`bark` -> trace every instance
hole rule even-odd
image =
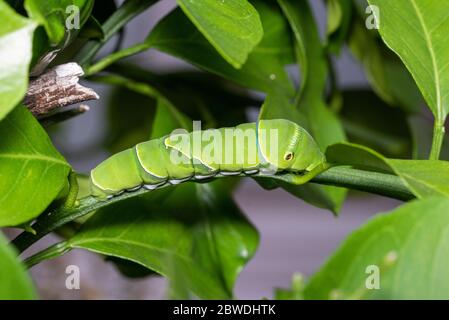
[[[32,114],[39,118],[44,116],[58,108],[90,100],[95,100],[99,99],[98,94],[92,89],[83,86],[79,84],[79,77],[85,74],[82,69],[77,63],[69,63],[57,66],[31,81],[23,103],[28,107]]]

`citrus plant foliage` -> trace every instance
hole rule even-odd
[[[26,268],[78,248],[108,257],[125,276],[140,277],[157,274],[170,280],[170,298],[233,299],[238,275],[255,254],[261,235],[236,204],[231,195],[242,179],[255,179],[262,189],[281,188],[303,201],[338,216],[350,189],[397,199],[404,202],[391,212],[382,213],[351,234],[317,272],[306,280],[295,274],[291,288],[277,289],[275,297],[286,299],[449,299],[449,156],[445,126],[449,108],[449,1],[436,0],[322,0],[327,10],[327,27],[323,35],[314,14],[315,1],[299,0],[176,0],[176,6],[159,20],[143,40],[127,48],[122,42],[126,25],[158,4],[158,0],[23,0],[0,0],[0,215],[0,228],[22,228],[22,233],[9,243],[0,230],[0,299],[32,299],[38,296]],[[110,96],[101,98],[105,107],[106,139],[91,142],[93,148],[111,153],[100,163],[91,163],[92,172],[77,172],[71,165],[71,144],[57,149],[51,141],[62,131],[50,125],[67,120],[76,113],[63,109],[39,116],[31,114],[24,99],[31,81],[53,66],[75,62],[84,69],[84,85],[100,84],[110,89]],[[168,136],[176,129],[184,130],[176,138],[195,137],[195,133],[222,133],[227,128],[250,128],[256,143],[241,143],[237,139],[219,144],[226,154],[255,147],[251,155],[257,158],[254,166],[244,157],[243,164],[216,162],[206,155],[208,146],[201,143],[198,150],[185,141],[175,146]],[[333,64],[345,51],[350,53],[364,71],[371,88],[342,88],[338,81],[341,76]],[[130,57],[151,50],[161,51],[195,67],[186,71],[156,72]],[[32,255],[20,254],[51,232],[60,235],[60,242]],[[262,128],[279,132],[278,154],[268,150],[270,140],[261,137]],[[172,165],[167,155],[173,149],[188,163]],[[373,290],[370,271],[379,273],[381,285]],[[259,107],[259,118],[250,117],[249,108]],[[196,128],[193,120],[201,120],[202,128]],[[78,120],[89,118],[89,112]]]

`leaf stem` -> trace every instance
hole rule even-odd
[[[120,50],[105,57],[86,69],[85,72],[86,76],[90,76],[103,70],[112,64],[122,59],[139,53],[150,49],[151,44],[143,42],[145,43],[140,43],[125,49]]]
[[[439,160],[440,154],[444,139],[445,131],[444,123],[440,121],[435,121],[433,133],[432,146],[429,158],[429,160]]]
[[[311,182],[319,184],[343,187],[372,193],[400,200],[406,201],[414,198],[414,195],[405,187],[400,178],[392,175],[353,169],[346,167],[333,167],[315,177]],[[88,197],[80,200],[78,207],[68,208],[61,207],[40,216],[32,226],[36,233],[23,232],[17,237],[12,242],[21,253],[47,234],[68,223],[97,210],[111,205],[117,202],[130,198],[138,196],[151,191],[141,188],[140,190],[130,193],[126,192],[118,196],[112,198],[106,201],[100,200],[93,197]]]
[[[24,263],[28,269],[39,263],[45,260],[47,260],[55,258],[63,255],[69,251],[71,250],[71,248],[66,241],[65,241],[58,243],[47,248],[24,260]]]
[[[123,3],[123,5],[116,10],[102,26],[105,35],[103,41],[92,40],[86,43],[86,44],[79,52],[74,59],[85,69],[88,69],[88,66],[94,58],[97,53],[103,46],[106,43],[132,19],[143,12],[157,1],[155,0],[128,0]]]

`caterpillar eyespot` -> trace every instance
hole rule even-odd
[[[286,161],[289,161],[293,159],[294,155],[294,154],[290,152],[286,154],[284,158]]]
[[[302,175],[325,163],[325,157],[310,135],[305,130],[295,123],[285,119],[261,120],[257,123],[246,123],[230,128],[212,129],[201,131],[178,133],[141,143],[132,148],[116,154],[103,162],[90,172],[90,185],[92,195],[100,199],[107,199],[125,192],[134,192],[142,187],[149,190],[154,190],[167,185],[175,185],[190,180],[198,182],[213,178],[231,176],[273,176],[286,173]]]

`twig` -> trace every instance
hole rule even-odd
[[[77,63],[67,63],[53,68],[30,82],[29,88],[25,97],[24,103],[37,118],[41,118],[58,108],[90,100],[95,100],[100,99],[98,95],[93,89],[87,88],[79,84],[79,77],[85,74],[82,69]]]
[[[349,188],[349,189],[361,191],[379,195],[399,200],[406,201],[416,198],[404,184],[399,177],[393,175],[344,167],[333,167],[313,178],[311,181],[318,184]]]
[[[400,178],[392,175],[365,171],[341,167],[335,167],[315,177],[311,182],[320,184],[337,186],[342,187],[348,187],[352,189],[369,192],[389,197],[400,200],[409,200],[414,198],[414,195],[405,187]],[[80,200],[78,206],[73,208],[68,208],[60,207],[49,211],[40,216],[31,227],[37,232],[35,234],[24,232],[15,238],[12,242],[20,253],[22,252],[47,234],[66,224],[90,213],[118,202],[150,192],[142,187],[140,190],[130,193],[126,192],[122,194],[105,201],[97,199],[91,196]]]

